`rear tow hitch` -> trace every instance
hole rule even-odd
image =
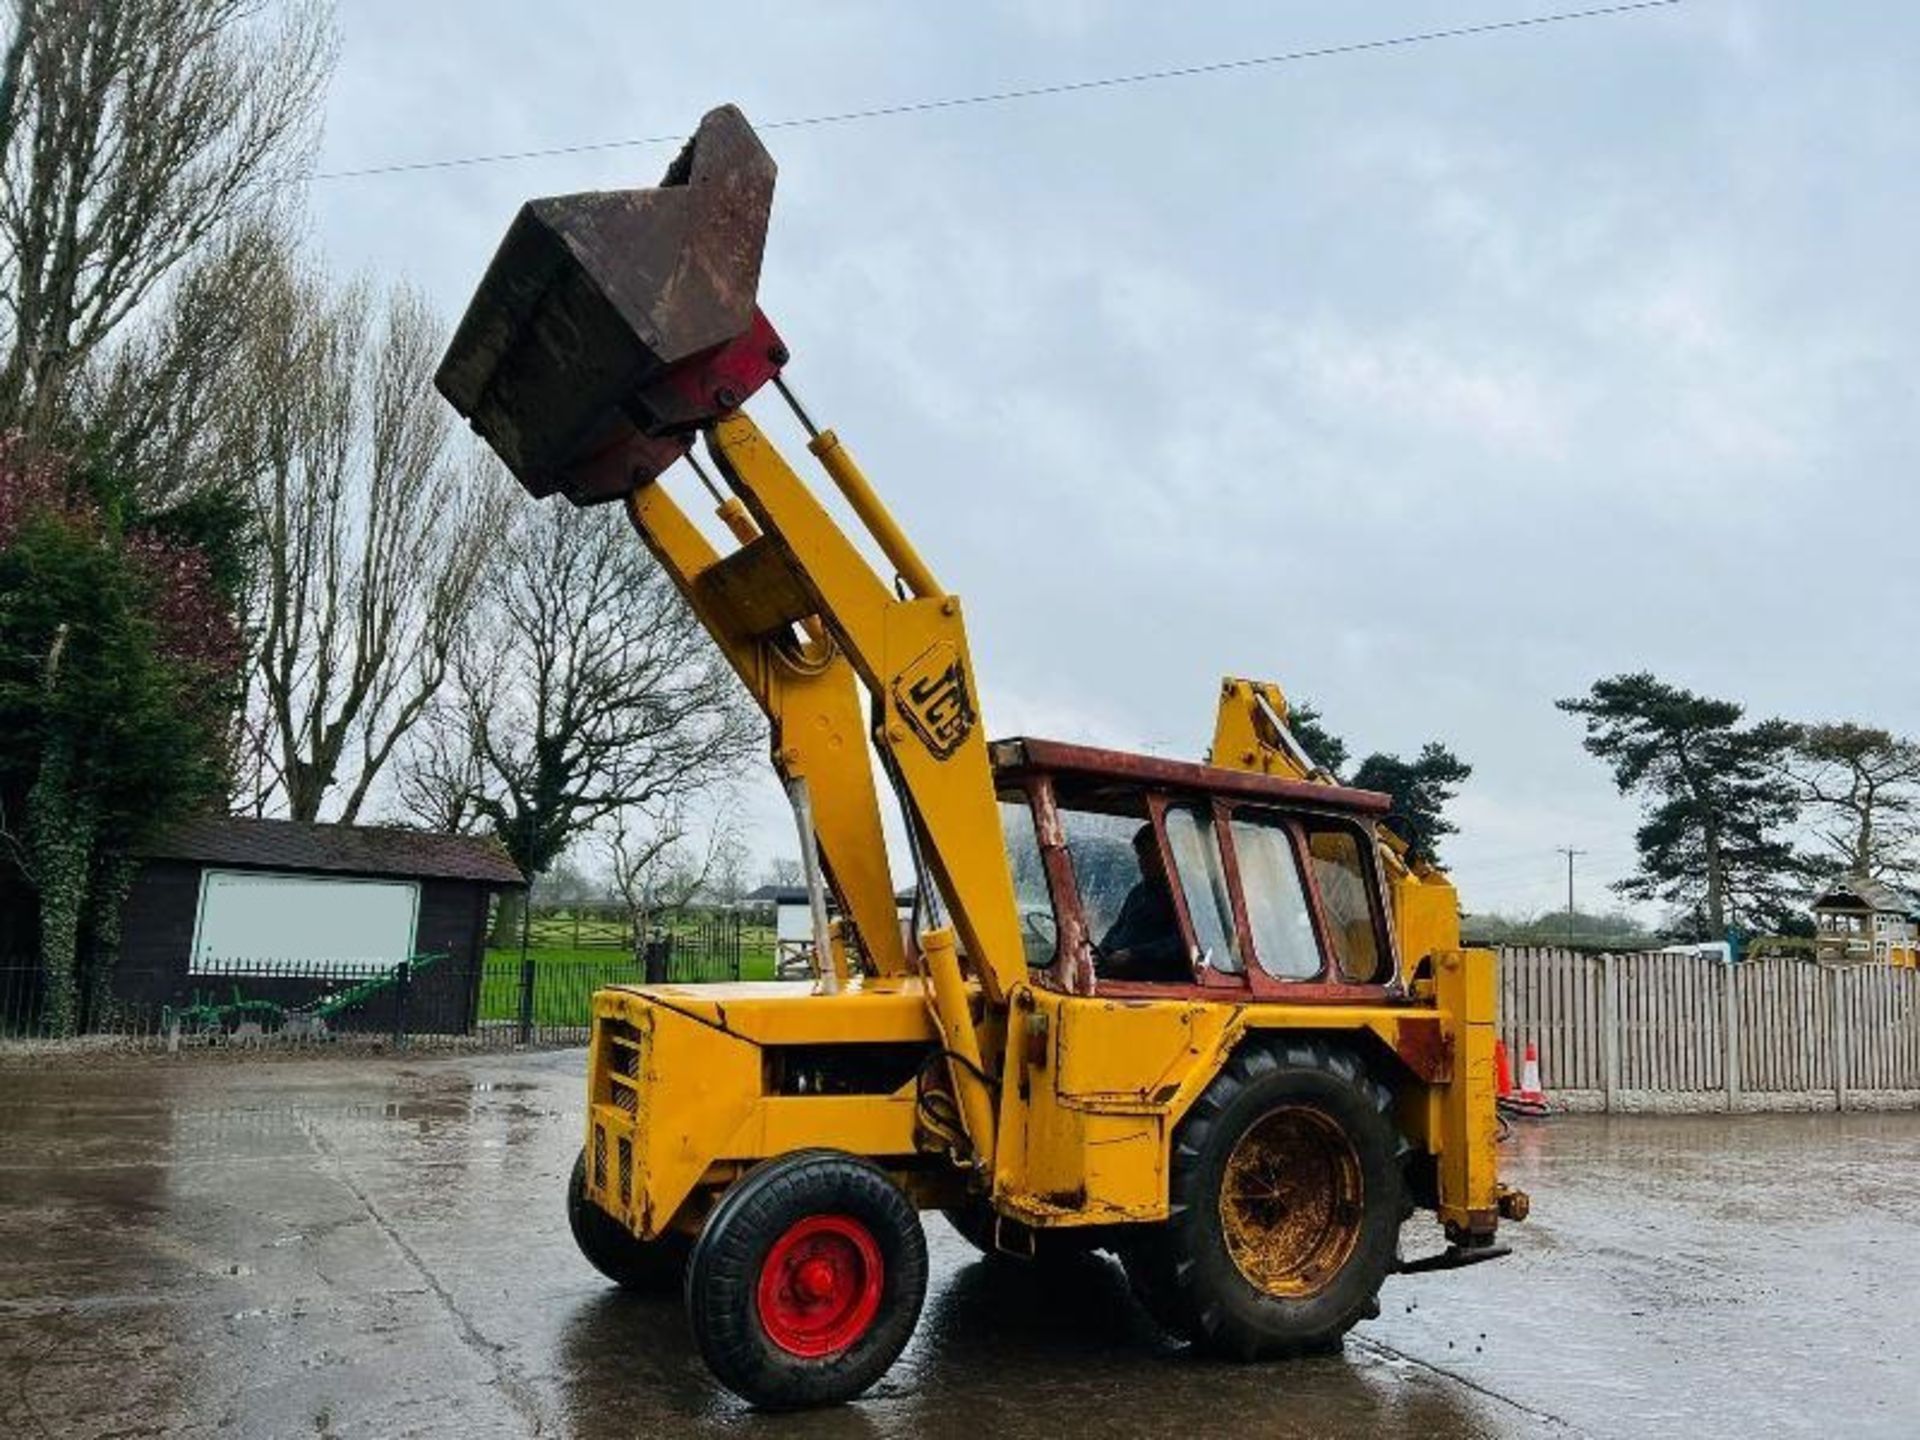
[[[1399,1261],[1395,1267],[1395,1273],[1405,1275],[1426,1273],[1463,1268],[1503,1258],[1512,1253],[1510,1245],[1498,1244],[1465,1250],[1456,1245],[1450,1245],[1440,1253],[1409,1261]]]

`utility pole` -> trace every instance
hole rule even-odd
[[[1571,847],[1559,847],[1559,853],[1563,853],[1567,858],[1567,946],[1571,950],[1574,945],[1576,920],[1574,878],[1574,865],[1575,857],[1588,852]]]

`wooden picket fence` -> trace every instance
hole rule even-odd
[[[1593,954],[1543,947],[1502,948],[1499,977],[1500,1030],[1517,1075],[1527,1042],[1537,1044],[1543,1084],[1553,1101],[1569,1109],[1640,1110],[1785,1110],[1920,1107],[1920,972],[1879,966],[1825,968],[1800,960],[1768,959],[1729,966],[1716,957],[1685,952]]]

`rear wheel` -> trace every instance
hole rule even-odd
[[[837,1403],[859,1396],[889,1368],[913,1333],[928,1283],[925,1241],[917,1213],[889,1176],[865,1160],[834,1151],[813,1150],[781,1157],[757,1167],[721,1198],[695,1245],[685,1281],[690,1326],[706,1363],[725,1386],[762,1409],[786,1409]]]
[[[1405,1206],[1401,1139],[1389,1116],[1391,1096],[1349,1052],[1303,1041],[1279,1047],[1249,1046],[1236,1053],[1176,1131],[1170,1181],[1171,1219],[1132,1239],[1122,1256],[1135,1291],[1162,1326],[1216,1353],[1250,1359],[1328,1349],[1357,1321],[1378,1313],[1378,1289],[1392,1267]]]
[[[660,1293],[669,1291],[681,1284],[692,1242],[688,1237],[672,1231],[651,1241],[642,1241],[590,1200],[586,1192],[587,1156],[583,1148],[573,1168],[567,1192],[567,1215],[570,1231],[582,1255],[603,1275],[623,1288],[639,1293]]]

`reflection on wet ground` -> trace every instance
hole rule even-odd
[[[1246,1368],[1194,1359],[1158,1335],[1129,1299],[1118,1268],[1098,1258],[1062,1275],[981,1262],[937,1219],[928,1221],[935,1279],[915,1342],[887,1380],[860,1405],[778,1420],[751,1414],[710,1383],[691,1347],[677,1305],[611,1292],[573,1253],[558,1203],[580,1125],[581,1053],[404,1061],[336,1058],[239,1064],[150,1060],[0,1071],[0,1435],[661,1435],[741,1429],[794,1436],[1297,1435],[1909,1435],[1920,1431],[1910,1295],[1920,1287],[1920,1115],[1556,1120],[1519,1131],[1505,1151],[1510,1174],[1534,1194],[1537,1219],[1513,1230],[1514,1259],[1466,1272],[1390,1282],[1381,1319],[1361,1326],[1340,1356]]]

